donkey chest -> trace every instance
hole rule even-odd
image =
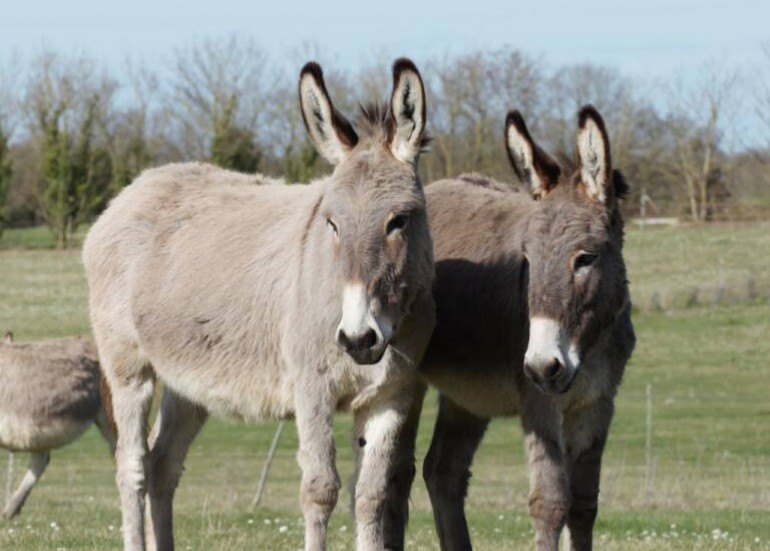
[[[421,374],[425,380],[458,405],[480,417],[489,418],[518,415],[520,396],[512,369],[494,365],[458,366],[431,365],[422,367]]]

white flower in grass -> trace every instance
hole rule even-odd
[[[342,525],[339,529],[340,532],[345,532],[347,531],[347,527],[346,525]]]
[[[503,514],[499,514],[501,515],[498,515],[498,520],[500,520],[501,521],[505,519],[505,516]]]
[[[247,524],[251,525],[254,524],[254,520],[252,519],[248,519],[247,522]]]
[[[273,523],[272,522],[270,519],[264,519],[264,521],[263,521],[265,525],[269,525]]]
[[[11,528],[8,529],[8,534],[13,535],[15,533],[15,529]]]
[[[286,533],[288,530],[288,526],[284,525],[281,525],[279,528],[279,533]]]

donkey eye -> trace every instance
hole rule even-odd
[[[335,223],[329,218],[327,218],[326,223],[327,221],[327,225],[333,232],[336,236],[338,233],[338,229]]]
[[[577,271],[583,268],[589,267],[595,264],[598,258],[597,254],[588,253],[584,253],[577,256],[574,262],[574,270]]]
[[[403,230],[407,226],[409,219],[408,215],[403,214],[393,217],[388,223],[386,229],[386,233],[389,235],[394,232]]]

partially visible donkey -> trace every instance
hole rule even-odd
[[[353,440],[359,449],[355,501],[358,550],[402,549],[409,487],[414,474],[412,419],[419,417],[421,383],[416,373],[435,322],[431,288],[434,274],[424,195],[417,173],[417,159],[425,141],[425,100],[422,79],[411,61],[401,59],[393,65],[394,83],[389,109],[365,108],[355,127],[332,106],[319,66],[309,62],[300,73],[299,94],[304,123],[317,150],[336,167],[331,175],[305,186],[255,185],[259,178],[200,164],[178,164],[147,171],[121,193],[89,231],[83,254],[89,286],[91,320],[112,395],[118,434],[117,479],[121,500],[125,550],[145,550],[144,499],[148,493],[152,532],[147,538],[150,549],[173,549],[172,503],[187,450],[210,412],[247,419],[296,417],[299,436],[298,461],[302,471],[300,495],[305,522],[305,550],[325,550],[327,522],[337,500],[340,483],[336,468],[332,424],[336,409],[351,409],[355,424]],[[156,377],[165,383],[159,418],[148,449],[146,423]]]
[[[556,550],[563,525],[568,525],[573,550],[591,550],[593,526],[597,513],[601,458],[612,417],[616,391],[635,342],[622,248],[624,227],[618,203],[627,191],[621,175],[612,169],[608,136],[599,113],[588,105],[578,113],[577,167],[557,163],[534,143],[519,112],[509,113],[506,123],[507,148],[515,171],[530,188],[535,198],[475,174],[438,182],[426,188],[436,264],[435,296],[437,325],[420,373],[441,392],[439,414],[424,470],[443,551],[472,548],[463,509],[472,458],[491,417],[520,415],[530,467],[529,511],[535,525],[537,550]]]
[[[114,439],[106,423],[106,418],[100,397],[100,371],[95,345],[91,341],[78,338],[67,338],[31,343],[13,343],[13,335],[9,332],[0,347],[0,446],[14,452],[27,452],[31,453],[28,469],[20,485],[3,509],[2,517],[10,518],[18,514],[32,489],[47,467],[51,450],[67,445],[79,437],[95,422],[112,449],[114,449]]]

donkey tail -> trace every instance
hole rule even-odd
[[[118,429],[115,421],[114,414],[111,388],[103,372],[100,375],[100,389],[101,407],[94,422],[109,445],[111,452],[114,458],[118,434]]]

